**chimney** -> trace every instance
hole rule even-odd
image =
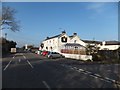
[[[73,33],[73,36],[76,36],[77,34],[78,33]]]
[[[46,38],[49,39],[49,37]]]
[[[65,34],[66,33],[65,29],[63,32],[62,30],[62,34]]]
[[[103,40],[102,45],[105,46],[106,42],[104,41]]]

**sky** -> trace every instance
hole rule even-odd
[[[61,33],[64,29],[69,36],[76,32],[80,38],[80,39],[87,40],[96,40],[100,41],[109,40],[118,40],[118,3],[116,2],[3,2],[2,5],[6,5],[11,7],[12,8],[16,9],[17,12],[15,16],[17,21],[19,19],[21,28],[19,32],[13,32],[7,29],[3,31],[3,37],[6,32],[7,34],[7,38],[8,40],[12,40],[17,42],[17,46],[21,47],[22,46],[26,44],[31,44],[35,46],[39,46],[42,40],[44,40],[48,35],[49,37],[52,36],[57,35]]]

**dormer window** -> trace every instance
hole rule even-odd
[[[67,42],[67,36],[66,38],[65,36],[61,38],[61,42]]]

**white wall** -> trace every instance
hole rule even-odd
[[[46,40],[42,42],[44,45],[44,46],[43,50],[47,50],[46,47],[48,47],[48,51],[52,51],[51,50],[50,48],[51,46],[53,51],[57,51],[58,49],[58,37],[55,38]],[[51,42],[50,43],[50,41],[51,41]]]
[[[60,36],[62,37],[58,37],[46,40],[42,42],[44,45],[44,46],[43,50],[47,50],[46,47],[48,47],[48,51],[51,51],[50,47],[54,48],[51,50],[53,51],[61,53],[60,52],[61,48],[67,43],[74,43],[75,39],[77,41],[75,42],[81,45],[86,46],[86,45],[87,44],[80,40],[80,39],[77,35],[75,36],[71,39],[67,34],[63,34],[63,35]],[[63,37],[67,37],[67,42],[61,42],[61,38]],[[53,42],[53,40],[54,40],[54,41]],[[51,41],[51,42],[50,43],[50,41]]]
[[[102,49],[107,48],[109,50],[115,50],[119,48],[120,46],[120,45],[102,45],[101,47],[100,45],[100,50],[104,50]]]
[[[74,43],[75,39],[77,41],[75,42],[81,45],[86,46],[85,42],[84,42],[81,40],[80,39],[78,36],[74,36],[70,41],[70,43]]]
[[[70,43],[70,39],[68,35],[65,34],[61,36],[58,41],[58,53],[59,51],[59,54],[61,49],[65,44]],[[61,38],[63,37],[67,37],[67,42],[61,42]]]
[[[66,58],[70,58],[74,59],[83,60],[85,61],[90,59],[92,62],[92,56],[90,55],[84,55],[72,54],[68,54],[62,53],[65,57]]]

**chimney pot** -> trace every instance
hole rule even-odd
[[[77,35],[77,33],[73,33],[73,35]]]
[[[65,34],[66,33],[65,29],[63,32],[62,30],[62,34]]]

